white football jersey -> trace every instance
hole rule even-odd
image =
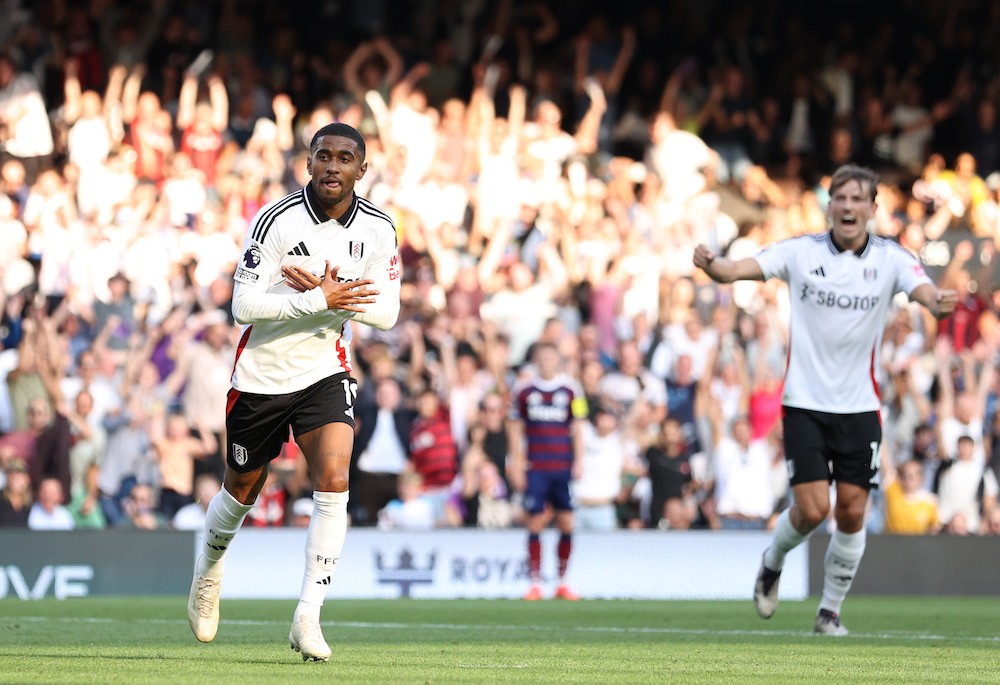
[[[236,353],[231,385],[239,391],[260,394],[282,394],[301,390],[333,374],[351,371],[351,319],[385,329],[394,324],[398,314],[401,273],[394,226],[387,214],[356,194],[347,212],[338,220],[330,219],[319,204],[312,187],[308,186],[260,209],[251,225],[234,279],[233,313],[244,328]],[[374,304],[364,305],[365,313],[327,310],[325,297],[319,287],[300,293],[285,284],[280,268],[286,265],[296,265],[320,277],[324,274],[326,261],[339,268],[338,281],[373,279],[370,289],[379,291]]]
[[[881,405],[875,374],[886,319],[896,293],[903,292],[909,295],[920,285],[931,282],[917,259],[896,243],[871,235],[860,253],[839,250],[828,232],[791,238],[768,247],[755,257],[766,279],[777,277],[788,283],[791,308],[788,358],[783,391],[783,404],[790,407],[841,414],[878,411]]]

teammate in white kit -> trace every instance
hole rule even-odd
[[[198,641],[212,642],[219,623],[219,596],[225,552],[266,481],[269,462],[278,455],[291,430],[311,470],[315,508],[306,535],[304,578],[288,641],[306,660],[327,661],[332,653],[322,634],[318,617],[346,536],[349,468],[353,444],[356,382],[351,376],[351,321],[386,329],[394,324],[399,312],[400,267],[394,226],[388,216],[353,192],[366,170],[364,137],[347,124],[335,123],[321,128],[312,139],[308,164],[310,185],[260,209],[253,222],[234,279],[233,314],[245,327],[237,350],[227,408],[227,463],[223,490],[210,502],[201,549],[195,568],[188,606],[189,623]]]
[[[779,277],[788,283],[791,306],[789,353],[782,400],[785,452],[795,502],[778,517],[771,544],[764,554],[753,592],[757,611],[762,618],[771,618],[778,603],[778,583],[785,556],[827,518],[830,508],[829,482],[836,482],[835,530],[826,551],[824,590],[814,628],[819,634],[846,635],[848,631],[839,621],[840,607],[853,581],[865,547],[864,515],[870,489],[876,486],[882,436],[878,390],[875,379],[880,343],[893,296],[902,291],[940,319],[953,312],[958,297],[954,290],[939,290],[927,277],[918,261],[896,243],[869,234],[866,227],[875,210],[877,176],[869,169],[850,165],[839,167],[832,177],[828,213],[831,231],[779,241],[754,257],[734,261],[718,256],[703,244],[696,247],[692,261],[718,283]]]

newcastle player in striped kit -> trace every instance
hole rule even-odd
[[[779,577],[786,554],[826,520],[830,507],[829,483],[836,482],[835,527],[826,553],[824,589],[813,631],[822,635],[846,635],[848,631],[840,622],[840,609],[855,576],[865,548],[864,516],[870,488],[877,487],[882,436],[879,395],[875,377],[883,331],[896,293],[904,293],[940,319],[952,312],[958,299],[954,290],[939,290],[926,275],[916,258],[892,241],[869,234],[866,227],[875,212],[877,176],[866,168],[850,165],[838,168],[832,177],[828,210],[829,232],[791,238],[771,245],[755,257],[733,261],[719,256],[704,244],[696,247],[692,261],[718,283],[779,278],[787,282],[791,304],[790,340],[783,394],[783,438],[794,504],[779,516],[769,548],[765,551],[753,591],[757,613],[767,619],[777,610]]]
[[[306,534],[304,579],[289,635],[290,645],[308,660],[327,661],[332,653],[320,629],[320,610],[333,577],[347,530],[348,476],[354,437],[354,403],[357,385],[351,374],[351,325],[358,322],[384,330],[394,325],[399,312],[400,267],[394,226],[388,216],[353,191],[367,169],[364,139],[353,127],[335,122],[318,130],[312,139],[307,166],[311,179],[307,186],[259,210],[252,224],[234,278],[233,314],[244,327],[238,347],[227,405],[227,463],[223,489],[210,503],[188,603],[189,622],[198,641],[213,641],[219,623],[219,597],[225,553],[266,481],[269,462],[278,455],[291,430],[306,459],[313,483],[314,512]]]
[[[542,342],[535,345],[534,358],[537,376],[515,387],[512,392],[512,404],[508,424],[508,438],[512,467],[509,475],[513,486],[524,494],[524,507],[528,517],[528,559],[532,584],[524,600],[538,600],[542,598],[540,533],[554,514],[556,526],[560,532],[557,552],[559,582],[555,598],[575,600],[580,598],[564,581],[572,546],[573,515],[570,491],[570,480],[579,477],[582,466],[583,444],[582,424],[588,416],[587,402],[582,390],[573,379],[558,372],[560,361],[559,353],[552,343]],[[551,505],[551,514],[546,508]]]

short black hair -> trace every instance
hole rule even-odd
[[[366,155],[366,146],[364,138],[361,133],[350,125],[340,122],[334,122],[321,127],[313,136],[310,145],[310,151],[314,152],[320,139],[325,136],[337,136],[349,138],[358,144],[357,145],[363,162]]]
[[[455,357],[471,357],[478,361],[479,361],[479,355],[471,344],[466,341],[461,341],[456,345],[455,352]]]

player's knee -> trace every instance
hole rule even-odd
[[[828,515],[829,511],[829,507],[824,507],[820,505],[803,506],[797,505],[799,515],[797,521],[792,522],[800,532],[806,532],[811,531],[824,522]]]
[[[838,529],[847,532],[854,532],[858,530],[862,527],[865,513],[865,502],[858,503],[854,502],[842,503],[838,502],[835,511],[835,516],[837,523]]]
[[[331,492],[343,492],[348,490],[349,484],[350,460],[350,451],[337,450],[322,453],[318,456],[310,459],[307,452],[307,460],[312,478],[314,489]]]
[[[239,473],[229,469],[226,474],[224,482],[224,488],[234,499],[243,504],[252,504],[256,499],[266,479],[266,474],[260,470],[248,473]]]
[[[347,473],[334,472],[317,478],[314,484],[314,489],[322,491],[333,492],[346,492],[349,488],[349,479]]]

